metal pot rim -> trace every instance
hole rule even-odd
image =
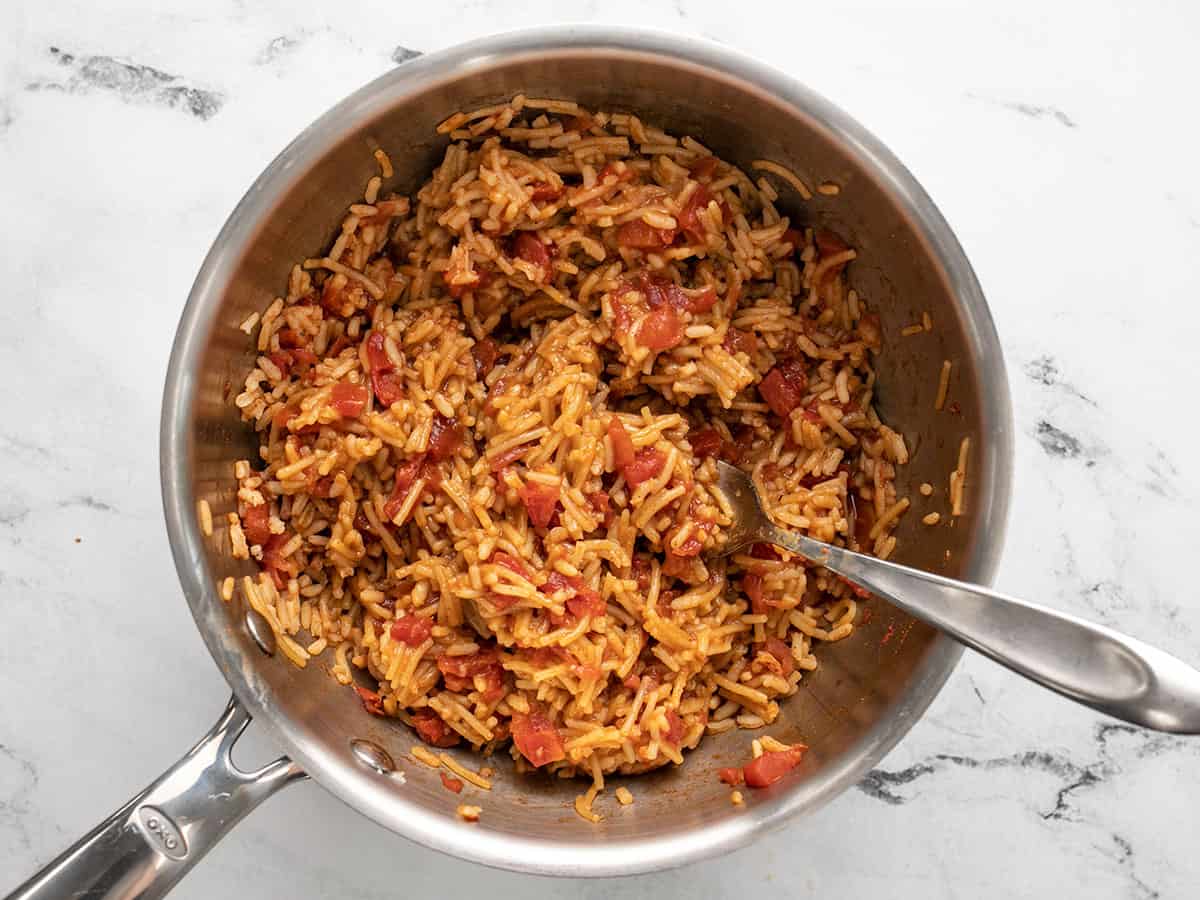
[[[771,96],[804,112],[830,131],[891,193],[910,216],[946,275],[963,314],[969,348],[989,389],[983,395],[992,463],[980,476],[990,483],[990,502],[978,512],[979,525],[988,540],[977,544],[963,576],[985,584],[991,581],[1000,558],[1009,504],[1014,437],[1009,392],[998,336],[979,283],[956,238],[926,192],[886,147],[840,109],[793,79],[741,53],[715,43],[642,28],[573,25],[525,29],[483,38],[410,61],[369,83],[329,110],[292,141],[254,182],[226,222],[197,275],[180,320],[166,375],[160,434],[161,483],[168,535],[182,586],[204,640],[237,697],[306,772],[343,801],[398,834],[451,855],[490,866],[547,875],[597,876],[633,874],[681,865],[744,845],[757,835],[805,810],[815,809],[855,783],[904,736],[936,696],[961,656],[961,647],[947,636],[939,636],[895,709],[829,769],[819,784],[803,782],[775,803],[748,808],[743,815],[689,832],[633,841],[553,843],[465,828],[412,805],[365,790],[337,766],[327,748],[297,731],[243,667],[230,664],[210,610],[216,591],[206,576],[203,539],[195,518],[189,438],[199,361],[215,323],[214,313],[240,257],[278,196],[343,138],[408,96],[469,71],[523,55],[587,52],[665,57]]]

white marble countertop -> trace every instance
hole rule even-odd
[[[440,4],[118,0],[100,5],[14,0],[0,36],[0,352],[0,698],[0,889],[14,885],[171,763],[214,719],[227,694],[192,624],[170,559],[159,505],[157,429],[162,378],[177,316],[204,253],[246,186],[289,139],[329,105],[413,51],[431,51],[487,32],[557,19],[642,23],[720,39],[786,69],[845,108],[890,145],[924,183],[961,238],[989,297],[1008,357],[1018,429],[1014,512],[999,587],[1119,627],[1195,661],[1200,602],[1184,561],[1196,552],[1200,479],[1191,461],[1200,430],[1179,411],[1200,342],[1200,130],[1192,108],[1200,71],[1200,10],[1115,2],[1019,9],[1009,2],[899,12],[765,0],[733,20],[716,0],[618,0],[547,3],[446,0]],[[1194,897],[1200,878],[1199,742],[1139,733],[1051,696],[971,655],[909,737],[860,785],[820,812],[738,853],[675,873],[601,882],[544,881],[461,864],[395,838],[309,783],[292,788],[247,819],[178,889],[178,898],[436,896],[485,890],[496,897],[805,895],[831,897]]]

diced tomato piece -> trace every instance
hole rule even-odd
[[[487,599],[494,609],[496,613],[504,613],[519,602],[519,598],[508,594],[500,593],[496,591],[489,591],[487,595]]]
[[[485,338],[475,342],[471,350],[477,380],[483,380],[494,367],[498,354],[498,347],[495,341],[490,338]]]
[[[694,161],[688,168],[690,176],[694,179],[710,179],[716,170],[718,162],[715,156],[705,156]]]
[[[680,344],[683,339],[683,328],[676,311],[668,306],[650,311],[641,321],[637,329],[636,339],[639,344],[657,352],[670,349]]]
[[[270,539],[271,535],[268,522],[270,513],[268,504],[264,503],[256,506],[246,506],[241,516],[242,528],[246,538],[250,544],[256,544],[263,545]]]
[[[793,672],[795,663],[790,647],[781,639],[774,637],[768,637],[763,648],[780,663],[781,673],[785,678]]]
[[[677,218],[680,229],[686,233],[694,242],[704,241],[705,232],[699,216],[699,210],[707,207],[713,196],[703,184],[699,184],[686,201]]]
[[[722,442],[720,435],[715,429],[710,427],[698,431],[688,436],[694,455],[699,459],[715,456],[719,453]]]
[[[503,669],[493,647],[485,647],[469,655],[452,656],[444,654],[437,657],[437,665],[442,674],[447,689],[454,692],[466,692],[474,689],[474,679],[478,676],[482,676],[485,682],[484,696],[495,698],[498,689],[502,694],[503,686]]]
[[[490,467],[493,472],[497,472],[510,465],[534,447],[530,444],[523,444],[509,449],[495,456],[490,458],[489,463]]]
[[[459,735],[455,732],[431,709],[424,708],[418,710],[412,714],[413,726],[420,738],[425,742],[433,746],[444,748],[451,747],[457,744],[460,739]]]
[[[566,758],[562,739],[557,729],[545,715],[539,712],[533,712],[528,715],[514,714],[512,718],[512,738],[517,749],[535,768]]]
[[[519,495],[525,506],[531,523],[536,527],[547,527],[556,509],[559,499],[559,487],[531,481],[525,484],[520,488]]]
[[[655,477],[661,472],[666,460],[666,455],[660,451],[652,448],[644,448],[637,451],[634,461],[622,469],[622,473],[626,481],[632,488],[648,480]]]
[[[675,563],[673,568],[680,570],[684,568],[682,561],[699,555],[704,546],[704,538],[707,534],[707,529],[699,529],[693,528],[684,540],[677,545],[668,536],[668,543],[672,546],[668,553],[668,561]],[[669,572],[666,574],[680,574],[676,572]]]
[[[720,781],[729,785],[734,786],[744,783],[743,773],[741,768],[728,767],[717,770]]]
[[[635,458],[635,450],[632,440],[619,420],[613,416],[608,423],[607,432],[612,446],[614,467],[619,470],[633,463]]]
[[[382,716],[386,715],[385,711],[382,706],[380,695],[378,693],[362,687],[356,687],[354,688],[360,699],[365,710],[372,715]]]
[[[618,229],[617,240],[619,246],[633,249],[652,250],[657,250],[671,245],[675,238],[675,230],[654,228],[639,218],[622,224]]]
[[[807,747],[803,745],[797,745],[783,751],[767,751],[743,768],[745,781],[748,786],[756,788],[766,787],[778,781],[799,764]]]
[[[424,456],[412,459],[397,467],[394,480],[393,492],[385,503],[383,512],[385,517],[390,520],[399,512],[410,489],[415,481],[422,475],[425,464]]]
[[[309,487],[309,492],[315,496],[323,498],[329,497],[335,480],[333,476],[329,475],[322,477],[318,477],[317,470],[317,466],[313,465],[306,470],[306,477]]]
[[[587,498],[594,511],[601,516],[603,525],[608,526],[611,522],[614,514],[611,508],[611,499],[607,493],[603,491],[596,491],[588,494]]]
[[[539,591],[551,596],[561,590],[567,589],[571,589],[571,583],[566,576],[556,570],[552,570],[547,577],[546,581],[539,587]]]
[[[752,332],[743,331],[733,327],[729,327],[723,342],[723,346],[729,353],[744,352],[751,356],[757,349],[758,345],[757,336]]]
[[[668,710],[665,714],[668,724],[668,729],[664,736],[664,740],[673,746],[678,747],[680,743],[683,733],[683,721],[674,710]]]
[[[576,595],[566,601],[567,608],[578,620],[588,616],[598,617],[605,615],[607,607],[601,595],[583,582],[582,578],[575,577],[568,580]]]
[[[362,413],[368,399],[367,388],[363,385],[340,382],[333,386],[330,405],[338,415],[344,418],[356,418]]]
[[[543,202],[556,200],[561,197],[565,188],[561,185],[556,186],[542,181],[537,181],[529,185],[532,189],[531,196],[531,200],[535,202]]]
[[[347,335],[343,334],[338,336],[326,353],[330,357],[336,357],[342,353],[346,348],[353,345],[353,341]],[[314,363],[315,361],[315,353],[314,355]]]
[[[448,776],[443,770],[439,772],[441,781],[444,787],[454,793],[459,794],[463,790],[464,784],[460,779]]]
[[[763,580],[761,575],[746,573],[742,579],[742,590],[750,600],[752,612],[756,614],[762,614],[767,612],[767,608],[763,598]]]
[[[393,371],[394,366],[386,350],[384,335],[380,332],[374,331],[369,334],[366,343],[369,368],[373,372]]]
[[[550,250],[533,232],[523,231],[517,234],[512,243],[512,255],[539,268],[542,274],[541,281],[549,281],[553,274]]]
[[[750,555],[754,558],[768,560],[778,560],[782,559],[778,549],[771,544],[767,543],[756,543],[751,546]]]
[[[635,275],[630,283],[629,290],[635,290],[643,295],[648,305],[653,309],[658,309],[668,305],[681,310],[686,306],[686,299],[678,285],[670,279],[660,275],[639,272]]]
[[[389,407],[403,397],[403,387],[399,378],[395,373],[395,367],[386,351],[383,333],[374,330],[367,338],[367,354],[371,377],[372,388],[379,402],[385,407]]]
[[[799,254],[803,249],[805,245],[803,232],[797,229],[789,228],[783,234],[782,239],[792,245],[793,253]]]
[[[284,350],[268,353],[268,357],[271,361],[280,371],[281,375],[285,378],[289,376],[291,368],[295,360],[293,355],[290,351]]]
[[[461,442],[461,433],[456,418],[446,418],[439,413],[434,416],[429,439],[428,450],[430,458],[436,462],[449,458],[459,446]]]
[[[296,574],[297,570],[296,563],[290,558],[282,558],[281,553],[282,548],[291,538],[286,532],[282,534],[273,534],[263,545],[261,565],[272,579],[277,589],[281,590],[286,586],[288,579]]]
[[[527,580],[531,579],[531,572],[523,561],[509,554],[502,551],[497,551],[492,554],[490,561],[495,564],[502,566],[519,575]]]
[[[718,298],[715,289],[710,286],[689,293],[685,291],[686,303],[686,308],[693,313],[701,313],[709,311],[716,303]]]
[[[398,376],[392,371],[386,372],[375,372],[371,374],[372,387],[376,397],[382,406],[389,407],[403,397],[404,391],[402,384]]]
[[[793,410],[801,405],[808,380],[803,364],[797,360],[787,360],[780,363],[770,370],[759,385],[759,393],[774,413],[782,418],[786,418]]]
[[[418,647],[431,637],[433,625],[431,618],[412,614],[406,614],[392,621],[390,632],[392,639],[413,647]]]
[[[834,232],[826,229],[817,229],[814,233],[814,242],[820,257],[826,257],[838,254],[850,249],[850,245]]]

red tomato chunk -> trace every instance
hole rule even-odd
[[[562,739],[552,722],[539,712],[535,712],[528,715],[514,714],[512,718],[512,735],[514,743],[520,753],[536,768],[566,758]]]
[[[484,338],[473,345],[471,351],[477,380],[481,380],[486,377],[494,367],[498,354],[498,347],[495,341],[490,338]]]
[[[448,459],[461,444],[461,433],[456,419],[444,417],[439,413],[434,416],[431,428],[428,447],[429,456],[436,462]]]
[[[503,694],[503,669],[494,649],[485,648],[469,655],[452,656],[444,654],[437,657],[437,667],[442,673],[447,690],[458,693],[469,692],[475,688],[475,677],[481,677],[485,683],[483,694],[485,699],[496,700]]]
[[[608,433],[612,446],[614,467],[619,470],[633,463],[635,458],[635,450],[632,440],[619,420],[613,417],[608,424]]]
[[[666,455],[660,451],[652,448],[644,448],[637,451],[634,460],[622,469],[622,473],[627,483],[632,487],[636,486],[659,475],[666,461]]]
[[[721,781],[729,785],[735,786],[744,783],[742,768],[727,767],[718,770],[718,776]]]
[[[564,187],[561,185],[556,186],[542,181],[537,181],[529,185],[532,189],[531,196],[531,200],[535,202],[543,202],[557,200],[564,192]]]
[[[722,440],[718,432],[712,428],[706,428],[689,435],[689,439],[694,455],[701,459],[717,455],[721,448]]]
[[[339,382],[333,386],[330,405],[342,418],[357,418],[362,412],[365,407],[368,397],[366,386]]]
[[[367,353],[371,376],[372,389],[380,403],[385,407],[389,407],[403,397],[403,388],[385,348],[385,342],[383,334],[379,332],[372,332],[367,339]]]
[[[433,625],[431,618],[410,614],[406,614],[392,621],[390,629],[391,638],[412,647],[418,647],[431,637]]]
[[[490,458],[489,465],[493,472],[497,472],[510,465],[525,454],[527,452],[532,449],[532,445],[528,444],[524,444],[509,449]]]
[[[446,724],[436,713],[429,709],[420,709],[412,714],[413,726],[422,740],[430,745],[444,748],[456,745],[459,741],[459,735],[451,729]]]
[[[531,523],[536,527],[546,527],[554,516],[559,500],[559,487],[531,481],[520,487],[519,494],[526,508]]]
[[[788,360],[780,363],[770,370],[759,385],[759,393],[774,413],[782,418],[786,418],[793,410],[800,406],[806,389],[808,380],[802,363],[795,360]]]
[[[694,242],[700,242],[704,240],[704,229],[699,216],[699,211],[707,207],[712,199],[712,195],[704,185],[700,184],[685,203],[677,219],[681,230],[685,232]]]
[[[355,687],[355,690],[359,697],[365,710],[372,715],[385,716],[385,711],[382,706],[381,699],[378,693],[361,687]]]
[[[422,476],[425,463],[423,455],[408,461],[397,467],[392,494],[385,503],[383,511],[386,518],[390,520],[398,513],[403,505],[410,489],[417,478]]]
[[[537,267],[541,270],[541,281],[549,281],[553,274],[550,251],[544,243],[532,232],[522,231],[514,238],[512,246],[512,254],[518,258]]]
[[[661,229],[653,227],[639,218],[622,224],[618,229],[617,240],[619,246],[633,249],[658,250],[671,245],[675,238],[675,229]]]
[[[664,740],[669,744],[675,747],[679,747],[683,733],[683,721],[674,710],[668,710],[665,715],[668,722],[668,729],[664,735]]]
[[[286,559],[281,556],[282,547],[289,541],[289,534],[272,534],[263,546],[262,567],[272,579],[277,589],[281,590],[286,586],[288,579],[296,574],[298,566],[291,558]]]
[[[638,344],[656,352],[667,350],[679,345],[683,339],[683,327],[675,310],[669,307],[663,307],[653,310],[642,319],[637,329],[636,338]]]
[[[448,776],[445,772],[440,772],[440,778],[442,783],[445,788],[456,794],[461,793],[465,784],[459,779]]]
[[[502,551],[497,551],[491,555],[491,562],[504,567],[524,578],[529,581],[531,575],[530,571],[523,561],[509,554]]]
[[[745,781],[748,786],[756,788],[766,787],[778,781],[799,764],[807,747],[803,745],[796,745],[784,751],[767,751],[743,768]]]
[[[785,678],[793,672],[795,664],[791,649],[782,639],[771,637],[765,641],[765,650],[780,663],[781,673]]]
[[[568,579],[575,592],[575,596],[567,600],[567,608],[578,620],[587,616],[598,617],[605,615],[607,607],[601,595],[586,585],[580,577]]]
[[[272,537],[269,527],[269,505],[264,503],[257,506],[247,506],[241,516],[242,528],[248,543],[263,545]]]

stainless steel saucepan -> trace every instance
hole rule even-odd
[[[795,220],[834,228],[859,249],[851,283],[883,316],[886,351],[879,359],[879,405],[887,421],[902,428],[913,452],[899,488],[913,494],[922,481],[945,486],[964,436],[972,437],[965,513],[946,526],[927,529],[912,515],[900,527],[898,561],[949,576],[988,584],[999,557],[1009,496],[1013,436],[1008,388],[999,342],[978,283],[956,239],[922,188],[887,149],[844,113],[788,77],[727,49],[664,34],[622,29],[569,27],[524,32],[485,39],[407,63],[360,90],[315,122],[272,162],[233,212],[204,263],[182,315],[167,374],[161,429],[162,484],[168,533],[184,592],[208,648],[234,692],[229,707],[212,729],[179,763],[13,895],[21,898],[160,897],[238,820],[279,788],[305,775],[396,834],[466,860],[533,873],[589,876],[627,874],[679,865],[735,847],[849,788],[907,732],[944,684],[962,652],[959,644],[877,600],[852,638],[822,649],[822,665],[784,705],[772,735],[809,744],[804,763],[784,780],[735,808],[714,770],[745,756],[746,733],[707,737],[683,766],[636,778],[637,803],[590,825],[570,809],[577,784],[516,774],[502,762],[478,824],[461,822],[435,771],[410,762],[414,735],[403,725],[367,715],[352,692],[336,683],[316,660],[302,671],[274,653],[269,638],[251,627],[240,599],[223,603],[216,587],[227,575],[251,574],[253,565],[231,559],[224,528],[205,538],[197,524],[196,503],[207,498],[218,520],[235,506],[232,461],[253,456],[254,441],[231,403],[254,359],[240,322],[280,293],[294,260],[318,253],[375,168],[372,150],[385,147],[396,169],[387,187],[410,193],[425,179],[445,146],[433,126],[451,113],[517,94],[573,98],[588,107],[632,111],[673,132],[693,135],[740,166],[762,157],[787,164],[808,180],[837,182],[839,197],[783,198]],[[252,715],[288,756],[252,774],[235,769],[228,752]],[[933,398],[943,359],[954,361],[948,409],[935,413]],[[919,340],[897,340],[899,329],[929,311],[937,327]]]

